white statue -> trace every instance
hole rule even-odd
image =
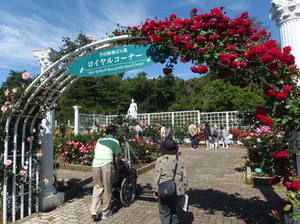
[[[131,117],[132,118],[137,119],[137,112],[138,108],[137,110],[137,105],[134,101],[134,99],[132,99],[131,102],[130,106],[127,113],[127,117]]]

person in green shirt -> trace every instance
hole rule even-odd
[[[121,149],[118,141],[115,137],[117,133],[117,127],[113,125],[109,125],[106,130],[106,135],[98,140],[94,152],[94,157],[92,166],[93,180],[94,187],[93,188],[92,204],[90,209],[93,219],[97,219],[100,213],[102,213],[101,219],[106,219],[112,215],[111,206],[111,197],[113,181],[114,177],[113,177],[115,166],[114,168],[115,161],[118,162],[120,158]]]

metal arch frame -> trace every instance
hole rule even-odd
[[[7,118],[5,129],[6,133],[4,144],[4,161],[11,157],[9,154],[9,139],[13,139],[12,155],[13,165],[13,171],[16,175],[16,168],[21,165],[23,168],[25,161],[25,152],[31,151],[33,147],[32,142],[29,143],[28,149],[26,149],[26,136],[31,135],[35,126],[37,128],[41,121],[46,115],[46,110],[53,106],[57,101],[62,93],[63,93],[74,83],[81,78],[69,74],[66,67],[75,61],[87,55],[100,50],[113,47],[116,42],[136,39],[145,42],[145,38],[138,38],[127,35],[123,35],[115,37],[103,39],[86,45],[64,56],[55,62],[42,73],[36,77],[30,85],[26,89],[23,96],[17,101],[12,110],[21,110],[21,112],[14,114]],[[8,195],[8,181],[4,178],[3,193],[3,223],[7,224],[7,207],[8,199],[12,197],[12,221],[16,222],[16,200],[18,196],[20,199],[20,218],[24,218],[25,208],[24,195],[28,193],[28,215],[32,214],[32,182],[33,176],[32,157],[28,157],[29,165],[28,173],[29,183],[29,190],[25,194],[23,183],[20,187],[21,195],[19,196],[16,195],[16,179],[13,177],[12,188],[12,196]],[[39,108],[42,104],[30,106],[37,98],[44,89],[43,96],[43,105],[48,105],[49,108]],[[36,176],[36,185],[38,184],[39,172],[37,168],[35,176]],[[20,141],[21,155],[17,155],[17,151]],[[17,156],[21,156],[21,163],[17,165]],[[22,132],[20,136],[18,134],[19,126]],[[13,133],[9,132],[12,127],[13,129]],[[36,198],[36,203],[38,204],[38,198]],[[38,211],[38,206],[37,204],[36,211]]]

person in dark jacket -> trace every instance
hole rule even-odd
[[[206,150],[209,150],[207,149],[211,148],[210,146],[210,142],[212,138],[210,127],[208,123],[205,123],[205,126],[203,134],[204,134],[204,138],[206,143]]]
[[[162,156],[157,159],[155,163],[154,175],[153,186],[153,196],[158,200],[160,219],[162,224],[179,224],[178,210],[178,206],[180,197],[184,195],[188,185],[188,181],[184,163],[183,159],[177,157],[178,147],[177,143],[171,137],[167,137],[161,144],[160,149]],[[166,198],[160,198],[158,194],[158,184],[172,179],[174,177],[176,188],[176,195]],[[176,172],[175,177],[174,174],[176,166]]]

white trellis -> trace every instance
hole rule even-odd
[[[238,111],[212,112],[207,112],[203,113],[198,110],[194,110],[192,111],[181,111],[171,112],[149,113],[144,113],[138,114],[138,121],[142,123],[153,124],[159,123],[159,124],[163,123],[170,126],[175,127],[186,127],[189,123],[191,121],[195,123],[200,124],[208,123],[212,126],[216,125],[219,127],[223,127],[228,130],[231,128],[238,128],[238,119],[237,117]],[[79,113],[79,121],[74,120],[75,127],[78,126],[80,131],[87,131],[92,129],[96,125],[106,125],[111,124],[113,120],[118,115],[107,115],[87,114]]]
[[[13,164],[13,172],[16,174],[20,168],[27,167],[26,179],[28,184],[19,186],[15,177],[9,182],[4,175],[3,186],[3,223],[12,222],[38,211],[41,204],[46,199],[48,204],[55,203],[56,194],[44,196],[42,198],[34,197],[33,191],[38,185],[41,178],[46,178],[50,181],[46,186],[46,191],[52,187],[53,181],[53,173],[45,172],[41,174],[38,167],[32,165],[35,161],[30,153],[33,149],[34,145],[26,141],[27,137],[33,135],[37,136],[39,143],[45,138],[45,134],[41,128],[41,124],[49,110],[51,110],[62,93],[66,90],[80,78],[76,76],[69,74],[66,67],[80,58],[96,51],[112,47],[120,41],[129,40],[134,38],[126,35],[104,39],[87,45],[78,49],[73,52],[66,55],[52,64],[33,80],[31,84],[26,89],[21,99],[14,105],[13,109],[14,113],[7,119],[5,129],[7,134],[5,138],[3,158],[3,161],[12,160]],[[47,148],[46,155],[53,154],[53,149]],[[46,124],[51,131],[52,122],[46,120]],[[45,158],[52,164],[51,159]],[[53,118],[51,114],[49,119]],[[46,166],[45,163],[41,166]]]

